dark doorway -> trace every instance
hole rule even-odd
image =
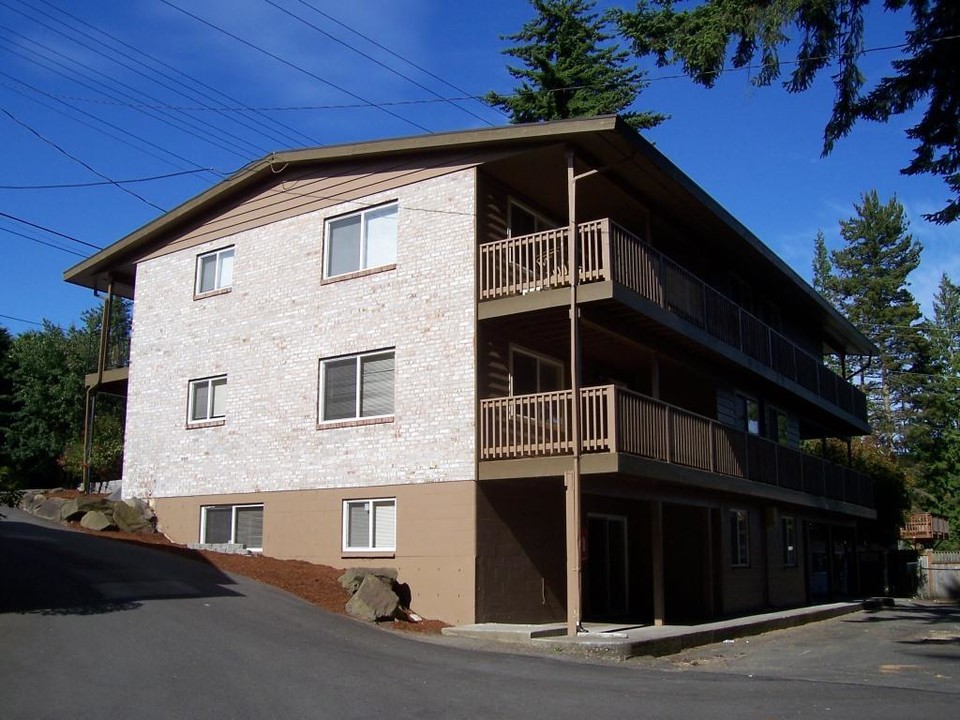
[[[628,586],[627,517],[614,515],[589,514],[587,520],[587,559],[585,565],[585,583],[586,599],[585,618],[597,620],[623,619],[626,615],[629,607]]]

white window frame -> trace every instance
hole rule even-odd
[[[196,424],[220,421],[225,420],[225,413],[218,415],[214,415],[214,383],[218,383],[215,387],[227,387],[227,375],[224,374],[191,380],[188,384],[188,397],[187,420],[188,424]],[[208,388],[207,397],[207,405],[204,417],[195,419],[195,411],[196,389],[205,384]],[[223,380],[222,385],[217,382]]]
[[[231,257],[235,261],[235,246],[232,245],[198,255],[196,259],[195,282],[195,294],[199,296],[228,290],[232,288],[233,282],[233,266],[231,270],[229,281],[225,283],[222,276],[223,272],[223,261],[226,256]],[[205,290],[201,288],[202,272],[202,266],[205,258],[215,257],[216,261],[216,269],[214,283],[214,287]]]
[[[388,268],[395,265],[399,233],[399,204],[396,200],[386,203],[369,207],[356,212],[349,213],[326,219],[324,230],[324,242],[323,275],[324,279],[344,277],[378,268]],[[397,232],[393,239],[394,245],[394,256],[391,261],[374,265],[369,265],[367,257],[367,215],[382,211],[392,206],[397,224]],[[332,247],[331,236],[333,227],[336,223],[359,216],[360,222],[360,242],[358,263],[355,269],[334,274],[330,274],[330,259]]]
[[[785,567],[794,568],[798,566],[798,554],[796,524],[796,518],[791,515],[785,515],[781,517],[781,533],[783,548],[783,564]]]
[[[730,535],[730,553],[731,567],[738,568],[745,568],[750,566],[750,542],[749,511],[739,508],[730,508],[728,516]]]
[[[383,349],[350,355],[339,356],[321,359],[319,363],[318,408],[318,424],[373,420],[394,417],[396,396],[396,353],[395,348],[385,348]],[[361,415],[361,404],[363,393],[363,378],[362,374],[363,358],[391,355],[394,360],[394,395],[392,404],[394,411],[378,415]],[[333,419],[325,419],[326,369],[328,363],[344,361],[354,359],[355,369],[355,381],[354,414],[349,417]]]
[[[392,553],[396,552],[397,512],[397,502],[395,497],[380,497],[382,498],[359,499],[347,499],[342,502],[342,552],[347,553]],[[368,540],[365,546],[350,546],[350,507],[364,504],[370,517],[368,525]],[[376,546],[376,515],[374,509],[377,504],[392,506],[394,527],[393,540],[389,547],[385,546],[381,547]]]
[[[212,508],[217,509],[231,508],[230,540],[229,544],[237,544],[237,535],[238,509],[254,508],[258,508],[263,511],[264,503],[236,504],[225,504],[205,505],[201,506],[200,527],[200,543],[207,544],[206,536],[207,526],[207,511]],[[245,546],[247,550],[259,552],[262,552],[262,535],[261,538],[261,547],[253,547]]]

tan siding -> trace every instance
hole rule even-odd
[[[200,510],[202,505],[260,503],[264,504],[263,555],[285,559],[298,559],[339,568],[363,566],[398,568],[400,582],[408,584],[412,593],[411,608],[423,616],[460,624],[474,622],[475,514],[475,482],[463,481],[404,486],[161,498],[155,500],[161,530],[176,543],[194,543],[199,540]],[[397,501],[397,550],[394,557],[360,558],[342,552],[342,504],[344,500],[395,497]]]
[[[425,159],[419,162],[408,160],[401,165],[383,161],[379,164],[357,163],[300,171],[294,174],[279,176],[274,184],[259,190],[225,210],[219,209],[209,217],[143,258],[147,260],[328,207],[406,186],[477,165],[482,160],[474,156]]]

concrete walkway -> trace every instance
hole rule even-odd
[[[443,628],[444,636],[511,643],[522,643],[536,646],[543,650],[580,656],[619,660],[641,655],[654,656],[673,654],[689,648],[814,622],[864,610],[893,605],[892,600],[884,598],[858,602],[842,602],[767,613],[696,625],[624,625],[585,623],[585,631],[574,637],[567,637],[565,624],[520,625],[516,624],[488,623]]]

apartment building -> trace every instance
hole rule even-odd
[[[127,395],[123,494],[151,500],[163,531],[176,542],[232,542],[272,555],[338,566],[394,565],[411,590],[414,610],[452,623],[569,621],[688,622],[771,607],[793,606],[855,592],[854,556],[861,524],[875,518],[870,480],[800,448],[804,440],[868,434],[865,397],[842,376],[851,357],[872,355],[876,349],[785,264],[642,137],[614,116],[283,151],[262,159],[65,272],[65,280],[135,301],[128,365],[110,369],[106,341],[98,374],[87,376],[92,395],[106,390]],[[840,375],[823,364],[827,355],[839,360]]]

